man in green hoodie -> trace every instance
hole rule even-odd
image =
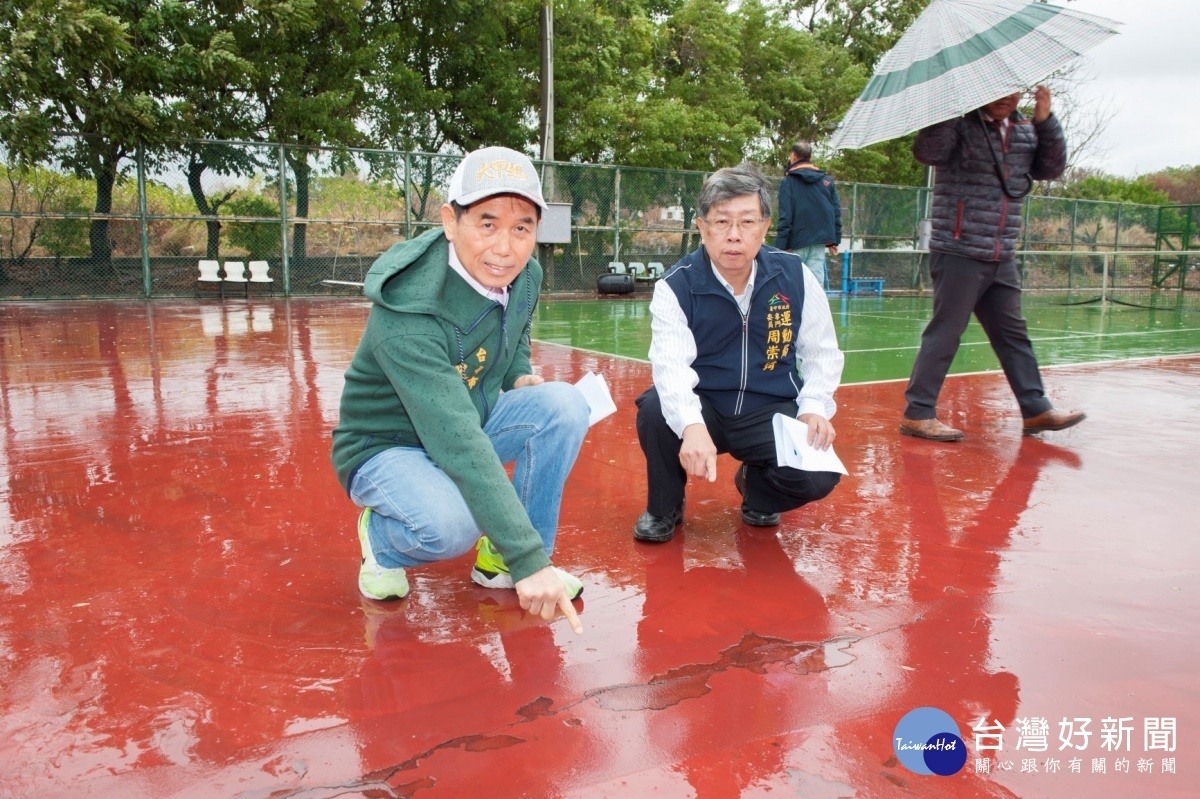
[[[470,579],[486,587],[515,589],[523,609],[550,620],[560,608],[578,633],[582,629],[571,601],[583,591],[579,579],[551,565],[562,490],[588,427],[589,407],[581,393],[571,384],[543,381],[530,366],[530,330],[543,273],[532,256],[538,223],[546,207],[537,173],[528,157],[507,148],[489,147],[469,153],[454,171],[441,212],[442,227],[393,246],[374,263],[365,278],[364,293],[373,303],[362,339],[346,373],[338,424],[333,432],[332,460],[340,481],[361,511],[357,525],[362,559],[358,586],[363,595],[376,600],[402,599],[410,590],[404,569],[457,557],[476,547],[477,557]],[[511,482],[504,468],[515,463]]]

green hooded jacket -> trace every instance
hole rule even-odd
[[[541,266],[532,258],[509,287],[508,308],[481,295],[448,266],[448,243],[440,227],[392,247],[375,261],[365,278],[364,295],[373,302],[364,333],[345,376],[338,424],[333,431],[332,461],[340,482],[348,490],[357,467],[381,451],[396,446],[423,448],[455,484],[482,532],[494,542],[516,582],[550,564],[542,543],[483,428],[502,390],[510,390],[516,378],[530,373],[530,329],[542,277]]]

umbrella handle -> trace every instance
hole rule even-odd
[[[1033,179],[1029,175],[1025,175],[1026,185],[1023,189],[1014,191],[1010,188],[1008,179],[1005,174],[1003,165],[989,134],[986,123],[981,112],[977,112],[977,118],[983,131],[983,135],[991,153],[996,173],[1002,190],[1010,199],[1019,200],[1031,193],[1034,183]]]

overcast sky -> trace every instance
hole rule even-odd
[[[1173,166],[1200,165],[1200,51],[1195,43],[1200,32],[1200,0],[1051,0],[1056,4],[1121,21],[1120,33],[1097,45],[1085,56],[1092,79],[1080,89],[1089,97],[1111,98],[1111,115],[1100,146],[1107,150],[1085,158],[1085,165],[1097,167],[1113,175],[1134,176]]]

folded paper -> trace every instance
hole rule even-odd
[[[791,467],[807,471],[820,471],[837,472],[845,475],[849,473],[830,445],[829,449],[818,449],[808,443],[808,425],[797,419],[777,413],[773,418],[773,428],[776,447],[778,465]]]

